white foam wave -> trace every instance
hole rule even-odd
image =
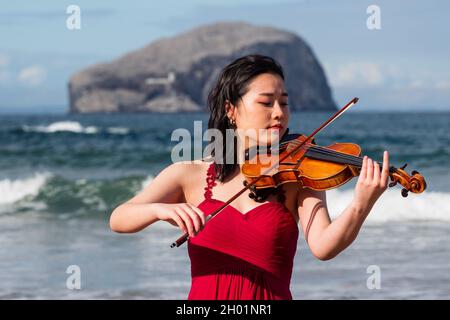
[[[83,127],[79,122],[73,121],[59,121],[46,126],[26,126],[28,125],[23,126],[23,130],[29,132],[41,132],[45,133],[66,132],[83,133],[90,134],[94,134],[98,132],[97,127],[93,126]]]
[[[51,177],[51,173],[45,172],[43,173],[36,173],[31,177],[26,178],[22,179],[13,180],[7,179],[0,180],[0,204],[8,204],[13,203],[27,196],[33,196],[37,195],[41,187],[45,185],[46,181]]]
[[[389,189],[380,197],[373,207],[367,219],[367,223],[382,223],[392,221],[411,221],[415,220],[430,221],[435,220],[446,221],[450,221],[450,193],[433,191],[425,192],[421,194],[414,194],[410,193],[407,198],[403,198],[400,193],[400,189]],[[354,190],[343,190],[333,189],[326,192],[327,196],[327,204],[330,215],[333,219],[343,212],[353,198]]]
[[[87,134],[98,134],[101,130],[100,128],[93,126],[89,126],[83,127],[79,122],[75,121],[59,121],[46,125],[31,126],[25,125],[21,128],[27,132],[53,133],[58,132],[69,132]],[[110,127],[104,130],[111,134],[128,134],[130,130],[125,127]]]

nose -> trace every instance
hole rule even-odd
[[[273,119],[282,119],[286,116],[285,114],[286,112],[280,104],[278,100],[276,100],[274,104],[272,115]]]

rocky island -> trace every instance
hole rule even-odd
[[[248,54],[261,54],[273,57],[283,66],[291,110],[337,110],[324,72],[310,47],[299,36],[289,32],[270,27],[257,26],[245,23],[234,23],[228,22],[203,26],[173,37],[160,39],[141,49],[129,53],[111,62],[94,65],[71,76],[68,86],[71,113],[128,112],[175,112],[206,111],[206,98],[219,73],[223,67],[238,57]]]

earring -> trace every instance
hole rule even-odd
[[[229,118],[229,122],[232,127],[235,127],[236,125],[236,124],[235,120]]]

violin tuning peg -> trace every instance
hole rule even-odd
[[[406,168],[407,164],[406,162],[402,167],[399,168],[403,170]]]
[[[419,174],[419,172],[415,170],[414,169],[411,173],[412,175]]]
[[[248,183],[245,179],[243,182],[244,187],[245,186],[249,185],[248,184]]]
[[[391,182],[389,185],[389,187],[393,187],[398,183],[396,182]]]
[[[401,192],[401,193],[403,197],[407,197],[408,195],[408,190],[404,188],[403,188]]]

